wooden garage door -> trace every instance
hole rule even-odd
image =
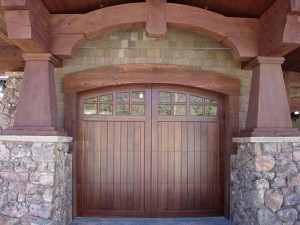
[[[215,94],[203,92],[198,90],[179,87],[165,86],[124,86],[81,94],[79,106],[80,113],[80,138],[77,159],[77,207],[79,216],[132,216],[136,217],[189,216],[223,215],[223,172],[222,152],[219,145],[219,140],[221,99]]]

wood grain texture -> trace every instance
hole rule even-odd
[[[156,20],[152,22],[156,26],[148,24],[153,29],[159,29],[161,34],[165,31],[166,23],[171,27],[187,30],[207,36],[218,41],[222,41],[224,45],[231,48],[235,58],[239,60],[247,60],[258,55],[259,19],[226,17],[216,13],[199,8],[177,4],[168,3],[164,4],[152,3],[134,3],[115,6],[101,9],[85,14],[73,14],[69,15],[65,14],[55,15],[51,15],[50,30],[50,34],[81,34],[90,40],[95,37],[104,33],[116,31],[122,29],[137,27],[145,27],[147,20],[151,18]],[[68,48],[72,48],[75,43],[71,43]],[[60,55],[54,51],[53,54]],[[65,55],[68,53],[59,53]]]
[[[96,69],[88,70],[71,74],[64,76],[64,85],[63,83],[64,92],[77,92],[91,89],[111,86],[125,84],[143,83],[160,84],[177,84],[205,89],[229,95],[239,95],[239,80],[219,73],[184,66],[170,65],[140,64],[138,65],[126,65],[116,66],[100,67]]]
[[[275,0],[261,0],[253,5],[253,1],[249,0],[246,0],[242,2],[231,0],[224,1],[222,0],[213,0],[215,1],[207,0],[200,1],[196,0],[171,0],[167,2],[181,4],[202,8],[206,8],[211,11],[221,14],[225,16],[238,17],[246,17],[259,18],[262,14]],[[94,0],[78,0],[75,2],[71,0],[42,0],[42,1],[51,13],[56,14],[64,13],[73,14],[85,13],[102,8],[104,8],[127,3],[144,2],[140,0],[109,0],[111,1],[103,0],[96,1]]]
[[[146,28],[146,32],[148,37],[156,38],[160,38],[165,36],[167,30],[166,13],[165,4],[166,6],[166,0],[146,0],[147,8],[147,15]]]
[[[86,37],[91,39],[101,34],[118,30],[122,28],[139,27],[144,26],[147,19],[147,9],[146,4],[142,3],[135,3],[133,4],[126,4],[118,6],[111,7],[98,10],[85,14],[75,14],[67,15],[65,14],[51,15],[50,28],[50,32],[54,34],[84,34]]]
[[[8,134],[27,134],[25,133],[36,135],[58,135],[59,131],[57,123],[57,106],[54,76],[54,66],[55,58],[50,54],[23,54],[26,61],[25,70],[18,103],[18,108],[15,117],[13,127],[2,132]]]
[[[277,1],[261,16],[260,21],[260,28],[261,32],[259,44],[260,48],[259,55],[264,56],[283,56],[291,52],[300,46],[299,30],[295,27],[299,27],[299,16],[291,11],[291,1],[281,1]]]
[[[5,20],[7,27],[7,34],[9,39],[16,45],[20,48],[25,52],[34,53],[41,53],[48,52],[49,48],[49,25],[50,13],[46,8],[41,1],[28,0],[20,1],[14,1],[2,0],[1,5],[5,10]]]
[[[167,116],[161,121],[162,116],[158,116],[158,91],[174,91],[194,95],[199,94],[217,100],[218,96],[213,93],[200,92],[195,89],[159,85],[161,86],[144,86],[146,95],[146,115],[141,117],[144,121],[136,121],[128,120],[129,116],[125,117],[112,116],[112,121],[101,120],[107,116],[99,116],[90,121],[80,115],[80,140],[82,144],[79,150],[77,165],[78,165],[77,186],[78,212],[78,216],[150,216],[154,217],[171,216],[223,215],[223,173],[221,168],[223,164],[219,146],[219,122],[211,117],[212,121],[202,120],[200,116],[197,121],[190,121],[189,117],[180,116],[181,121],[173,122],[174,116]],[[83,93],[80,97],[79,111],[81,115],[83,100],[95,95],[132,90],[142,90],[143,86],[127,86]],[[149,122],[151,127],[147,129]]]
[[[166,4],[166,19],[169,27],[173,27],[186,30],[210,37],[211,38],[222,42],[226,46],[232,49],[232,52],[235,59],[240,60],[246,60],[258,55],[259,22],[260,20],[248,18],[238,18],[226,17],[206,10],[182,5],[172,4]],[[191,15],[193,16],[186,16]]]
[[[300,136],[298,129],[292,127],[288,102],[281,66],[284,59],[279,57],[259,57],[252,61],[253,71],[248,112],[246,122],[245,135],[258,136]],[[246,134],[248,130],[250,133]]]

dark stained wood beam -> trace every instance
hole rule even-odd
[[[83,44],[87,40],[83,34],[51,34],[50,43],[50,48],[52,53],[57,56],[64,58],[71,58],[75,56],[77,47],[78,47]]]
[[[282,67],[283,67],[283,70],[287,71],[291,71],[300,72],[300,66],[299,62],[300,54],[300,48],[298,48],[293,51],[285,55],[285,61]]]
[[[291,11],[294,12],[300,12],[300,0],[290,0]]]
[[[284,56],[290,52],[294,50],[300,46],[300,29],[299,4],[300,6],[299,0],[278,0],[260,17],[260,51],[260,55],[267,56]]]
[[[259,24],[259,19],[243,18],[238,18],[226,17],[207,10],[176,4],[167,4],[166,9],[168,26],[187,30],[204,35],[221,42],[226,46],[231,48],[233,56],[237,60],[248,60],[258,55]]]
[[[55,56],[72,57],[70,54],[79,45],[77,44],[85,39],[91,39],[104,33],[116,31],[122,29],[138,27],[145,27],[147,20],[147,3],[131,3],[100,9],[87,14],[59,15],[51,15],[50,31],[51,35],[51,51]],[[235,59],[240,60],[248,60],[258,55],[259,23],[259,19],[237,18],[225,17],[221,15],[202,9],[194,7],[177,4],[167,3],[165,5],[166,21],[169,27],[172,27],[187,30],[208,36],[223,43],[226,46],[231,48]],[[71,37],[69,44],[65,41]],[[82,35],[81,38],[73,35],[78,35]],[[160,10],[164,6],[160,5]],[[165,21],[163,18],[162,25]]]
[[[11,60],[1,60],[0,58],[0,73],[4,73],[3,74],[6,72],[13,71],[23,71],[25,66],[25,62],[20,60],[21,61]]]
[[[290,112],[300,111],[300,97],[293,97],[289,99]]]
[[[7,28],[4,16],[4,10],[0,5],[0,39],[1,39],[5,42],[10,45],[14,45],[14,43],[10,40],[9,39],[7,36]]]
[[[22,56],[23,52],[18,47],[14,46],[2,46],[4,47],[0,47],[0,60],[23,60]]]
[[[49,48],[49,24],[50,14],[46,8],[40,0],[1,0],[1,5],[5,11],[5,20],[7,27],[7,36],[11,41],[25,52],[37,53],[41,53],[48,52]]]
[[[153,84],[157,83],[160,84],[175,84],[195,87],[214,91],[228,95],[238,96],[240,93],[240,83],[238,79],[230,77],[220,73],[185,66],[171,65],[141,64],[133,65],[108,66],[75,73],[64,76],[64,92],[69,93],[73,93],[97,88],[124,84],[148,83]],[[111,77],[107,75],[111,73]]]
[[[145,26],[147,15],[147,9],[145,3],[135,3],[131,4],[127,4],[106,8],[101,9],[85,14],[70,14],[72,15],[65,14],[51,15],[50,30],[51,34],[83,34],[87,39],[91,39],[96,37],[102,34],[115,31],[126,28],[137,27],[141,27]]]
[[[166,4],[166,0],[146,0],[147,8],[147,14],[146,29],[147,37],[158,38],[164,37],[167,31],[166,12],[165,6]]]
[[[25,63],[22,56],[23,52],[22,50],[15,46],[11,46],[7,45],[5,46],[0,46],[0,73],[3,73],[9,71],[19,71],[24,69]]]

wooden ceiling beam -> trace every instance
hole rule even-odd
[[[153,38],[159,38],[164,37],[167,31],[166,12],[165,5],[166,7],[166,0],[146,0],[147,8],[147,14],[146,29],[146,33],[148,37]]]
[[[3,73],[9,71],[16,71],[23,70],[25,63],[22,56],[23,52],[22,50],[15,46],[4,46],[0,47],[0,73]]]
[[[300,0],[278,0],[261,16],[260,21],[260,52],[259,50],[260,55],[269,56],[284,56],[286,55],[300,46],[300,18],[299,14],[300,6]]]
[[[291,10],[293,12],[300,12],[300,0],[290,0]]]
[[[3,60],[23,60],[22,55],[23,53],[24,52],[17,47],[15,46],[2,46],[4,47],[0,47],[0,59]]]
[[[25,52],[36,53],[41,53],[49,51],[49,24],[50,14],[47,9],[40,0],[1,0],[1,5],[5,11],[5,14],[4,14],[7,27],[7,36],[11,41]]]

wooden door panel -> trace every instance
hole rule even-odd
[[[82,190],[82,216],[87,215],[109,215],[115,212],[120,215],[130,211],[130,216],[143,216],[145,212],[144,201],[144,186],[143,182],[144,178],[144,164],[144,132],[145,127],[144,122],[89,122],[84,122],[84,126],[87,127],[88,132],[85,138],[85,148],[82,154],[82,163],[81,170],[83,175]]]
[[[157,183],[154,183],[152,192],[157,193],[152,199],[156,205],[152,204],[152,216],[181,216],[204,215],[215,215],[222,214],[222,209],[219,204],[221,196],[220,195],[219,169],[218,146],[218,123],[214,122],[158,122],[156,138],[157,140],[157,160],[153,160],[153,165],[152,174],[155,177],[154,173],[157,173]],[[203,142],[202,133],[208,138]]]

